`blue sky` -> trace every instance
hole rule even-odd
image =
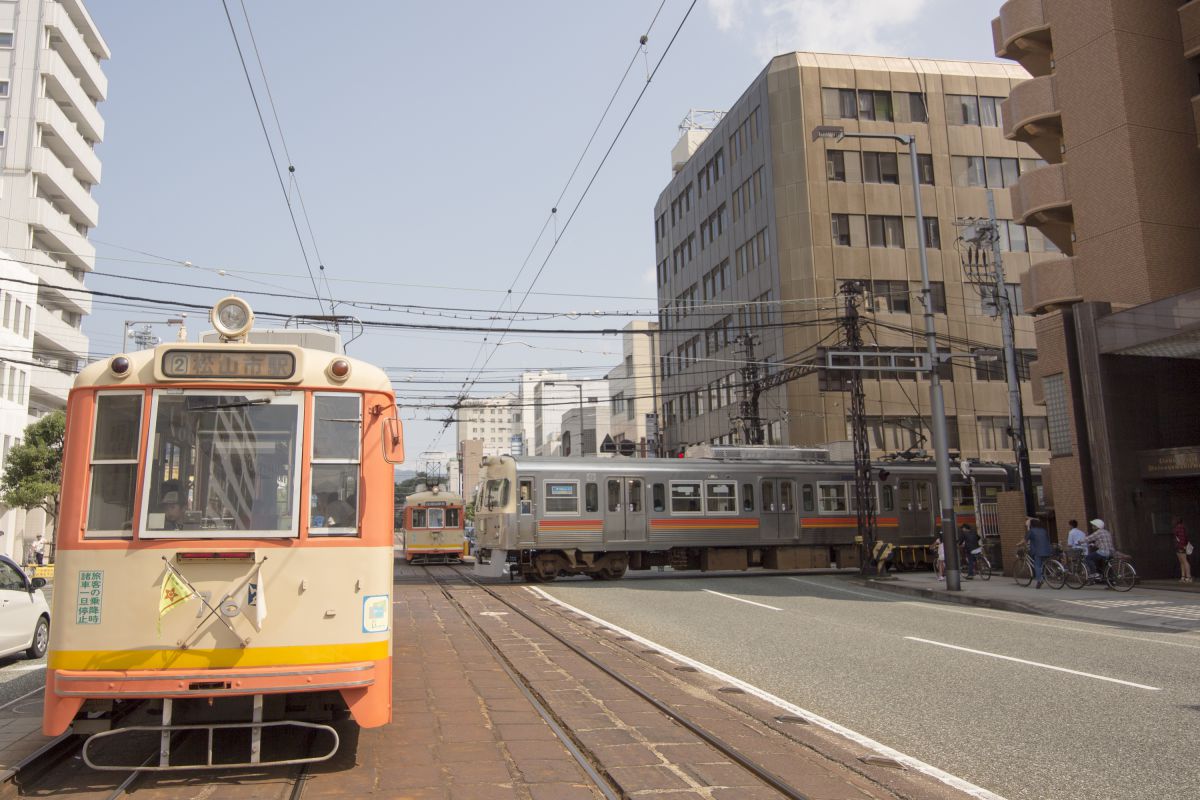
[[[559,231],[692,0],[431,3],[244,0],[280,121],[276,128],[250,47],[240,0],[228,0],[267,117],[281,169],[290,157],[335,300],[498,309],[528,253],[533,254],[515,289],[522,294],[546,256],[554,226],[538,238],[557,201]],[[98,250],[95,290],[195,303],[250,289],[312,296],[312,287],[220,1],[90,0],[88,7],[112,51],[105,115],[100,226],[91,233]],[[993,59],[989,26],[1000,0],[699,0],[525,304],[526,309],[563,312],[654,307],[652,204],[670,176],[669,154],[688,109],[727,109],[775,53],[796,50],[900,54],[951,59]],[[479,353],[481,333],[368,331],[348,352],[393,370],[403,402],[455,392],[455,384],[422,382],[460,379]],[[619,360],[620,343],[611,337],[511,335],[534,346],[501,346],[488,365],[514,377],[523,367],[593,367],[600,376]],[[171,314],[100,302],[84,324],[95,357],[117,352],[124,320],[166,319]],[[409,462],[436,439],[444,411],[405,410]],[[649,39],[561,203],[557,199],[661,1]],[[363,319],[489,325],[483,321],[405,315],[364,305],[338,307]],[[316,301],[248,296],[256,310],[316,314]],[[554,320],[553,327],[598,327],[596,318]],[[188,327],[193,337],[208,324],[192,311]],[[505,387],[480,384],[476,394],[497,393]],[[440,447],[453,447],[453,429],[441,438]],[[167,281],[156,285],[113,276]]]

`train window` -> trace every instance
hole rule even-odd
[[[579,485],[577,481],[545,481],[544,486],[545,508],[545,514],[579,514]]]
[[[426,528],[426,509],[418,508],[414,508],[411,512],[411,520],[410,527],[415,529],[418,528]]]
[[[773,481],[767,481],[765,479],[762,483],[762,509],[766,511],[776,512],[775,485]]]
[[[848,509],[846,485],[842,483],[821,483],[817,485],[820,504],[820,512],[825,513],[845,513]]]
[[[652,493],[653,511],[661,513],[666,511],[665,494],[665,485],[661,483],[653,484]]]
[[[509,481],[505,479],[492,479],[487,482],[485,491],[480,493],[480,501],[481,509],[492,510],[502,509],[507,505],[509,493]]]
[[[779,483],[780,505],[781,512],[790,512],[795,510],[794,483],[789,480],[781,480]]]
[[[426,527],[433,529],[445,527],[445,520],[444,509],[438,508],[431,508],[427,510],[427,522]]]
[[[814,489],[811,484],[802,484],[802,494],[803,510],[807,512],[811,512],[815,510],[815,504]]]
[[[629,511],[633,513],[642,513],[644,510],[644,497],[643,480],[634,478],[636,479],[629,479],[627,485],[627,493],[629,505]]]
[[[745,512],[752,512],[755,510],[754,501],[754,486],[750,483],[746,483],[742,485],[742,510]]]
[[[929,482],[916,482],[917,494],[917,509],[921,511],[926,511],[931,509],[931,487]]]
[[[299,489],[302,394],[230,390],[156,391],[150,428],[155,432],[147,454],[148,468],[142,491],[142,538],[244,538],[249,531],[258,536],[296,537],[303,509]],[[329,496],[320,503],[322,517],[347,516],[345,501],[333,508]],[[357,465],[353,463],[350,484],[357,492]],[[321,477],[324,482],[337,483],[337,472]],[[334,463],[327,466],[340,471],[345,465]],[[356,525],[351,510],[347,524]]]
[[[519,513],[522,515],[533,515],[533,496],[534,480],[527,478],[522,478],[519,482]]]
[[[86,535],[132,536],[134,508],[141,426],[142,394],[102,393],[96,397],[95,433],[91,461],[91,480]]]
[[[607,510],[610,512],[618,512],[622,511],[622,489],[620,479],[609,479],[607,482]]]
[[[598,486],[596,483],[588,483],[585,488],[586,490],[586,500],[585,505],[587,513],[594,513],[599,511]]]
[[[359,487],[362,400],[360,394],[314,394],[313,402],[312,502],[310,508],[309,535],[356,535],[359,527],[358,493]]]
[[[711,514],[736,513],[737,509],[736,500],[736,482],[710,481],[706,483],[706,511]]]
[[[701,482],[679,482],[671,481],[670,485],[671,491],[671,512],[677,514],[701,514]]]
[[[449,508],[445,510],[445,527],[450,528],[456,528],[460,527],[460,513],[458,508]]]
[[[881,510],[886,511],[894,511],[896,506],[895,503],[895,491],[893,486],[887,485],[880,486],[882,502],[881,503]]]

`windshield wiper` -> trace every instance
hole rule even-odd
[[[189,411],[208,411],[246,407],[251,406],[266,405],[271,403],[271,398],[259,398],[261,399],[239,401],[235,402],[196,406],[186,409]]]

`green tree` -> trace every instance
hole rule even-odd
[[[46,415],[25,429],[22,443],[10,449],[0,482],[0,497],[7,506],[30,510],[39,508],[45,511],[52,525],[56,525],[60,503],[65,416],[63,412],[57,411]]]

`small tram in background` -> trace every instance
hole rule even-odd
[[[710,457],[653,460],[615,459],[547,459],[494,456],[485,458],[476,508],[477,573],[492,576],[519,573],[529,580],[549,580],[561,575],[585,574],[599,580],[619,579],[627,571],[668,565],[676,569],[723,570],[859,567],[863,556],[857,536],[853,464],[832,462],[826,450],[777,447],[711,447],[704,450]],[[896,546],[896,565],[920,566],[933,557],[928,548],[940,525],[934,464],[889,462],[874,470],[877,537]],[[984,506],[993,506],[997,493],[1014,483],[1008,467],[978,464],[953,475],[955,524],[978,524]]]
[[[396,551],[412,564],[444,564],[461,562],[468,553],[465,531],[465,503],[461,496],[441,489],[437,484],[427,488],[419,487],[417,492],[407,496],[405,503],[397,515]]]
[[[335,333],[278,331],[251,334],[254,316],[245,301],[229,296],[218,302],[210,316],[219,341],[171,343],[91,364],[77,377],[67,402],[62,504],[57,543],[57,579],[46,683],[43,731],[90,734],[83,758],[100,770],[131,766],[101,762],[96,743],[151,735],[156,756],[140,769],[196,769],[214,763],[214,745],[239,751],[216,754],[218,768],[322,760],[336,751],[339,737],[330,722],[352,718],[362,727],[382,726],[391,719],[391,628],[393,464],[403,460],[402,432],[389,379],[381,369],[345,356]],[[288,742],[309,738],[317,755],[282,757]],[[173,750],[173,742],[199,740],[195,763]]]

